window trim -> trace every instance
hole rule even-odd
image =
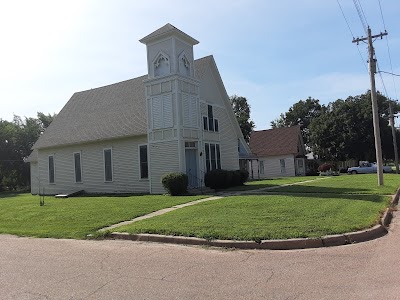
[[[73,159],[74,177],[75,183],[79,183],[79,184],[83,183],[83,179],[82,162],[82,152],[80,151],[75,151],[77,152],[73,152]],[[76,160],[75,155],[78,154],[79,154],[80,162],[80,181],[77,181],[76,164]]]
[[[219,143],[204,143],[205,159],[205,167],[206,172],[208,172],[217,169],[221,169],[221,147]],[[213,157],[212,153],[212,149],[211,145],[213,145],[214,151],[215,169],[211,168],[213,167],[212,157]],[[207,153],[208,155],[208,160],[207,157]]]
[[[48,155],[48,161],[47,159],[48,165],[48,180],[49,184],[55,184],[56,182],[56,178],[54,177],[56,177],[55,173],[56,175],[55,160],[55,154],[50,154],[52,155]],[[50,172],[50,157],[52,157],[53,167],[53,181],[51,181]]]
[[[148,181],[150,176],[149,173],[149,148],[148,144],[139,144],[138,147],[138,153],[139,175],[139,180],[146,181]],[[142,166],[141,157],[141,153],[140,151],[142,146],[146,146],[147,158],[147,177],[142,177]]]
[[[213,120],[213,130],[210,130],[209,126],[210,122],[210,120],[208,116],[203,115],[203,131],[207,131],[212,132],[219,133],[219,119],[215,118],[211,119]]]
[[[286,174],[286,163],[284,158],[282,159],[280,159],[280,173],[282,174]]]
[[[103,164],[104,178],[104,182],[107,183],[112,182],[114,181],[113,160],[113,151],[112,147],[108,147],[110,148],[103,148]],[[110,150],[111,166],[111,180],[107,180],[106,175],[106,161],[105,152],[108,150]]]
[[[263,174],[264,176],[265,172],[265,167],[264,162],[265,161],[261,160],[259,162],[259,168],[260,174]]]

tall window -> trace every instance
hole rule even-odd
[[[48,165],[49,179],[49,183],[55,183],[55,171],[54,156],[52,155],[48,157]]]
[[[74,160],[75,178],[75,182],[78,183],[82,182],[82,176],[81,159],[81,153],[79,152],[75,153],[74,154]]]
[[[140,178],[148,178],[148,158],[147,145],[143,145],[139,147],[140,163]]]
[[[206,170],[207,172],[211,170],[217,169],[221,169],[220,149],[220,146],[217,144],[213,144],[205,143],[205,147],[206,165]]]
[[[280,159],[280,164],[281,174],[285,174],[286,173],[285,160],[286,159]]]
[[[260,174],[264,174],[264,161],[259,161],[259,168]]]
[[[218,120],[214,118],[212,105],[208,105],[208,109],[207,116],[203,116],[203,128],[206,132],[207,131],[219,132],[219,125]]]
[[[214,122],[213,111],[213,107],[210,105],[208,105],[208,125],[209,131],[214,131]]]
[[[104,149],[104,168],[105,180],[106,182],[110,182],[113,181],[113,177],[112,162],[112,149]]]

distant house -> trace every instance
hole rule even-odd
[[[169,172],[182,172],[188,174],[190,187],[204,186],[204,173],[213,169],[239,170],[239,155],[244,156],[250,153],[234,114],[227,94],[213,57],[209,56],[194,61],[193,46],[199,42],[172,25],[167,24],[140,40],[147,48],[148,75],[143,76],[102,87],[75,93],[35,144],[29,160],[31,167],[31,192],[50,194],[67,193],[83,190],[96,193],[165,193],[161,183],[161,176]]]
[[[255,131],[251,134],[250,141],[250,146],[251,152],[257,155],[259,164],[253,165],[254,169],[253,172],[259,174],[259,178],[267,178],[287,176],[305,175],[306,171],[306,166],[305,162],[306,158],[306,152],[299,125],[298,126],[286,127],[260,131]]]

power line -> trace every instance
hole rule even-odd
[[[359,18],[366,34],[367,34],[367,24],[364,12],[363,11],[361,5],[358,0],[353,0],[353,2],[357,11]]]
[[[388,53],[389,60],[391,69],[391,73],[393,82],[393,85],[395,93],[396,100],[398,99],[396,86],[394,78],[394,76],[400,76],[393,73],[393,67],[392,63],[391,56],[388,39],[386,35],[386,42]],[[378,0],[381,16],[385,32],[386,32],[386,27],[385,23],[382,9],[380,0]],[[385,72],[383,73],[387,73],[389,72]]]
[[[355,38],[355,37],[352,31],[348,21],[345,15],[341,5],[339,1],[340,0],[337,0],[337,2],[342,13],[342,15],[345,21],[350,32],[353,39]],[[362,55],[362,54],[358,45],[357,44],[357,49],[359,53],[361,59],[367,72],[368,72],[368,69],[365,60]]]
[[[380,70],[380,71],[378,72],[383,73],[389,74],[395,76],[400,76],[400,74],[395,74],[393,73]]]
[[[376,73],[379,73],[381,79],[382,85],[383,86],[386,98],[389,99],[388,93],[387,92],[386,87],[384,83],[384,81],[382,75],[380,71],[379,65],[377,62],[377,66],[378,72]]]

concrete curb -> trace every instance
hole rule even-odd
[[[249,249],[283,250],[306,249],[311,248],[330,247],[363,242],[379,238],[387,234],[389,226],[393,216],[393,207],[399,203],[400,189],[398,189],[396,193],[392,198],[390,207],[386,209],[381,219],[379,224],[371,228],[365,230],[337,235],[324,236],[320,238],[304,238],[280,240],[263,240],[259,243],[254,241],[222,240],[210,240],[192,237],[172,236],[153,234],[133,234],[113,232],[110,234],[110,238],[137,241],[155,242],[164,243],[190,245],[198,245],[220,247],[226,248]]]

